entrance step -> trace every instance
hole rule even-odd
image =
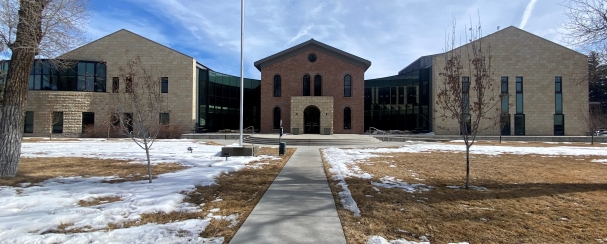
[[[381,141],[369,135],[348,134],[330,135],[322,135],[304,134],[302,135],[286,135],[281,138],[281,142],[285,142],[287,146],[291,145],[304,146],[336,146],[359,145],[374,145],[381,142]],[[276,134],[256,134],[242,140],[243,142],[253,144],[274,145],[278,146],[279,140],[279,136]]]

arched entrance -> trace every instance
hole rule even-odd
[[[304,133],[307,134],[320,134],[320,111],[317,107],[313,106],[308,106],[304,111]]]

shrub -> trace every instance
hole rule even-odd
[[[89,138],[108,138],[108,127],[106,126],[102,126],[86,125],[83,130],[82,137]],[[123,138],[124,136],[120,134],[117,128],[110,127],[109,130],[109,138]]]
[[[160,129],[159,133],[157,137],[159,139],[181,139],[182,135],[184,134],[184,130],[182,126],[178,125],[170,124],[166,125],[162,125]]]

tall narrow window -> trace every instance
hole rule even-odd
[[[127,128],[128,132],[132,132],[133,130],[133,113],[124,113],[123,116],[123,122],[122,120],[123,125]]]
[[[168,125],[170,122],[170,114],[168,113],[160,113],[159,116],[159,123],[163,125]]]
[[[309,75],[305,75],[303,78],[303,96],[310,96],[310,77]]]
[[[511,135],[510,126],[509,102],[508,81],[508,77],[501,77],[501,113],[500,118],[501,134],[504,135]]]
[[[278,129],[280,128],[281,112],[279,107],[275,107],[273,113],[273,129]]]
[[[351,76],[349,75],[345,75],[344,78],[344,97],[350,97],[352,96],[351,91]]]
[[[514,116],[514,123],[515,135],[525,135],[525,118],[523,106],[524,105],[523,100],[523,77],[516,77],[516,113]]]
[[[82,132],[84,133],[86,127],[93,126],[94,126],[94,112],[83,112],[82,115]]]
[[[345,107],[347,108],[344,108],[344,129],[351,129],[351,109],[349,107]]]
[[[128,93],[132,93],[133,91],[133,82],[131,77],[126,77],[125,82],[125,92]]]
[[[32,111],[26,111],[25,115],[24,128],[24,133],[33,133],[34,121],[34,112]]]
[[[562,90],[562,77],[555,77],[555,104],[554,125],[554,135],[564,135],[564,118],[563,111]]]
[[[274,78],[274,97],[281,97],[281,76],[279,75],[275,75]]]
[[[161,93],[168,93],[168,77],[162,77],[161,80]]]
[[[322,79],[320,75],[315,75],[314,80],[314,96],[322,96]]]
[[[53,122],[55,122],[52,127],[52,133],[63,133],[63,112],[53,112]]]
[[[119,77],[113,77],[112,80],[112,92],[115,93],[119,93]]]

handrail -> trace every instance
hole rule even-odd
[[[385,141],[385,136],[386,132],[375,127],[369,127],[369,129],[370,131],[375,130],[377,132],[381,132],[383,135],[382,141]],[[371,133],[373,133],[372,131]]]
[[[250,126],[245,128],[244,127],[243,131],[247,129],[251,128],[252,133],[250,134],[254,134],[254,126]]]

